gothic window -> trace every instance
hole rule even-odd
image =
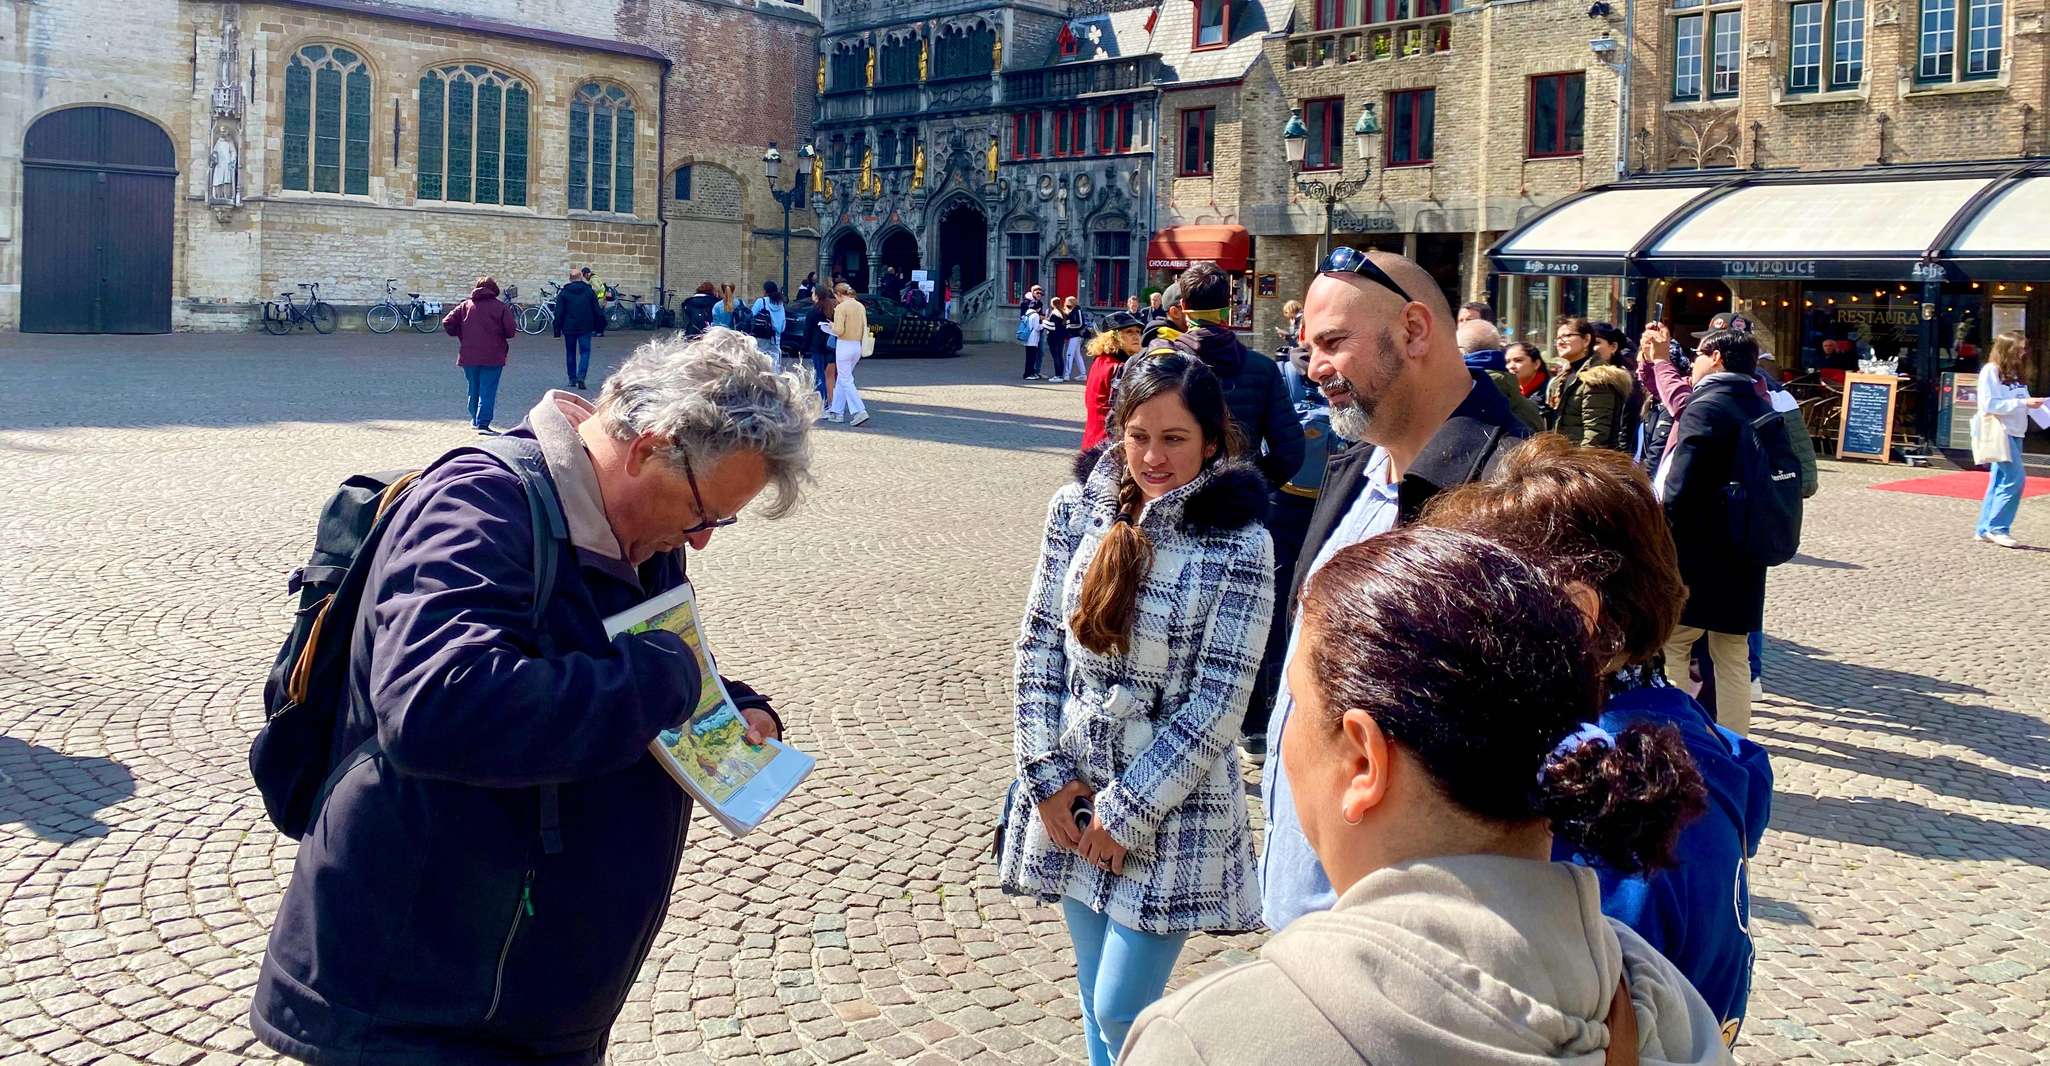
[[[884,167],[893,165],[896,159],[897,137],[894,130],[886,129],[880,132],[877,162],[877,167]]]
[[[915,131],[911,128],[905,128],[900,132],[898,141],[899,151],[898,165],[909,166],[914,163]]]
[[[920,43],[919,38],[906,36],[887,41],[881,47],[877,76],[878,86],[915,84],[918,79],[918,58]]]
[[[829,56],[829,89],[833,91],[859,90],[866,86],[867,50],[858,40],[840,46]]]
[[[933,77],[941,79],[990,74],[994,69],[995,29],[977,22],[974,26],[951,26],[942,32],[935,48]]]
[[[569,209],[628,214],[634,210],[634,182],[635,112],[625,92],[621,87],[587,83],[577,92],[569,114]]]
[[[418,199],[526,206],[531,90],[517,77],[479,64],[451,64],[424,72],[419,83]]]
[[[358,53],[343,47],[309,45],[296,51],[286,67],[282,173],[282,187],[295,190],[360,195],[368,194],[371,82],[366,64]]]

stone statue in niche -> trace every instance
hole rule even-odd
[[[209,155],[210,179],[208,200],[210,204],[240,206],[239,162],[237,149],[228,136],[229,129],[224,125],[217,133],[217,137]]]

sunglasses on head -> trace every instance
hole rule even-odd
[[[1393,292],[1407,302],[1416,302],[1414,298],[1372,260],[1367,252],[1347,246],[1338,246],[1331,251],[1320,268],[1320,273],[1352,273],[1363,277]]]

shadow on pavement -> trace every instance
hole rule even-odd
[[[1821,752],[1769,744],[1772,759],[1797,761],[1922,785],[1934,792],[1977,803],[2000,804],[2050,809],[2050,790],[2040,780],[2002,772],[1944,755],[1916,755],[1868,748],[1786,731],[1753,727],[1752,738],[1777,740],[1784,744],[1826,749]]]
[[[97,818],[97,812],[126,800],[136,792],[133,775],[122,765],[104,757],[72,756],[0,735],[0,824],[24,824],[41,839],[62,843],[106,836],[110,828]]]
[[[893,437],[952,444],[982,445],[1011,451],[1023,448],[1065,452],[1078,452],[1083,430],[1082,422],[1043,418],[977,409],[878,400],[870,405],[873,420],[856,430],[821,422],[820,429],[856,433],[877,433]]]
[[[1792,565],[1804,566],[1821,569],[1862,571],[1868,568],[1862,565],[1837,560],[1825,559],[1801,554],[1797,554],[1788,562]]]
[[[1994,821],[1962,813],[1939,811],[1905,801],[1886,798],[1847,799],[1782,792],[1775,794],[1771,828],[1776,832],[1792,832],[1812,837],[1891,850],[1916,857],[1955,861],[2015,860],[2050,869],[2050,829],[2030,825]]]
[[[2050,771],[2050,723],[2041,718],[1980,703],[1956,703],[1944,696],[1985,697],[1985,689],[1914,673],[1832,660],[1820,649],[1776,638],[1768,642],[1773,653],[1764,670],[1768,691],[1819,708],[1832,708],[1829,716],[1838,721],[1859,721],[1873,728],[1965,746],[2006,763],[2033,770]],[[1801,708],[1775,708],[1782,719],[1802,717]]]

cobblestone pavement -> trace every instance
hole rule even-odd
[[[265,670],[288,612],[282,575],[304,557],[316,507],[344,473],[417,464],[463,439],[461,383],[441,337],[38,338],[0,335],[0,367],[14,388],[0,419],[0,1029],[0,1063],[262,1061],[245,1022],[247,998],[295,849],[266,824],[243,768]],[[617,1062],[1041,1063],[1082,1059],[1071,965],[1056,914],[996,893],[982,851],[1009,759],[1009,652],[1045,506],[1080,429],[1076,386],[1021,386],[1008,346],[948,362],[872,362],[860,371],[874,423],[822,430],[816,494],[796,516],[725,530],[693,566],[729,672],[775,695],[796,742],[821,756],[817,774],[767,830],[736,844],[699,818],[666,925],[614,1034]],[[1774,753],[1779,785],[1774,828],[1753,871],[1759,956],[1743,1057],[1752,1062],[2043,1062],[2050,1039],[2050,665],[2037,638],[2050,557],[1969,543],[1974,501],[1870,492],[1867,485],[1902,472],[1826,465],[1802,558],[1774,572],[1760,738]],[[556,382],[552,344],[521,340],[503,390],[502,423]],[[1256,936],[1193,940],[1179,978],[1247,957]],[[2030,501],[2015,532],[2050,544],[2050,503]],[[608,338],[597,362],[619,358],[633,338]]]

